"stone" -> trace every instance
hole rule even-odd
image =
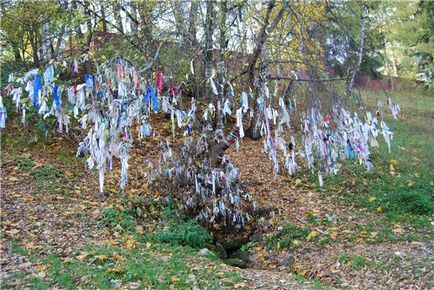
[[[231,252],[240,249],[243,245],[248,243],[249,241],[247,237],[234,237],[234,238],[221,241],[221,244],[226,251],[227,252]]]
[[[227,253],[225,249],[221,244],[217,242],[213,247],[212,249],[215,254],[222,259],[226,259],[227,257]]]
[[[249,259],[249,252],[240,249],[230,254],[229,258],[236,258],[242,260],[243,262],[248,263]]]
[[[225,260],[226,264],[236,267],[244,269],[247,268],[247,263],[246,263],[240,259],[236,258],[232,258]]]

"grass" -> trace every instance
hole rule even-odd
[[[86,258],[81,260],[73,259],[66,261],[55,255],[49,256],[44,262],[50,266],[48,271],[51,278],[61,287],[67,289],[75,289],[77,283],[86,288],[110,289],[120,285],[127,286],[133,284],[138,285],[142,288],[149,287],[156,289],[166,289],[170,287],[185,289],[196,287],[203,288],[219,288],[223,279],[229,288],[243,279],[234,274],[227,274],[219,275],[210,267],[197,266],[202,262],[210,262],[203,258],[199,257],[188,247],[165,245],[160,244],[149,247],[138,247],[134,249],[129,249],[113,247],[97,248],[88,250],[89,254]]]
[[[38,188],[41,190],[45,190],[51,192],[60,190],[64,190],[67,185],[67,181],[66,176],[64,171],[52,165],[48,165],[43,167],[37,168],[31,171],[30,174],[37,182]]]
[[[122,286],[127,288],[136,287],[140,288],[165,289],[172,287],[179,289],[205,288],[210,289],[232,288],[236,287],[242,289],[243,279],[235,273],[221,268],[222,261],[211,255],[203,256],[198,254],[198,249],[213,240],[204,228],[200,226],[194,221],[171,218],[172,206],[162,212],[160,224],[155,233],[139,234],[135,228],[139,221],[133,217],[125,207],[117,206],[102,210],[100,222],[121,237],[128,237],[134,241],[128,245],[120,246],[109,246],[87,247],[66,258],[54,254],[38,257],[22,248],[18,241],[12,242],[12,251],[42,265],[43,279],[38,276],[32,275],[13,276],[21,281],[23,288],[38,289],[47,289],[51,287],[58,287],[64,289],[109,289],[118,288]],[[1,289],[10,289],[6,281]]]
[[[156,232],[157,237],[163,242],[178,245],[185,245],[189,246],[193,248],[202,248],[211,243],[212,239],[211,235],[208,233],[206,229],[201,226],[194,220],[190,220],[172,224],[171,224],[163,229]]]
[[[361,166],[352,162],[346,162],[338,175],[325,178],[323,190],[327,192],[338,192],[337,199],[366,211],[385,218],[383,222],[387,225],[396,222],[402,222],[410,224],[416,230],[432,231],[431,220],[434,210],[433,190],[434,186],[434,158],[432,158],[434,151],[434,115],[433,108],[434,98],[429,92],[404,90],[399,92],[391,92],[387,94],[402,107],[402,113],[399,120],[392,119],[386,106],[383,113],[388,125],[395,134],[392,143],[392,152],[388,154],[387,147],[382,141],[378,149],[373,148],[371,157],[373,161],[374,171],[368,172]],[[363,98],[368,109],[375,112],[375,105],[378,98],[385,100],[386,96],[378,97],[379,91],[362,91]],[[392,239],[393,235],[385,234],[386,241]]]
[[[278,231],[273,235],[265,238],[264,244],[268,249],[275,248],[297,248],[308,236],[310,232],[309,228],[299,227],[291,223],[285,223],[282,227],[282,229]]]
[[[221,270],[218,262],[207,257],[199,256],[196,250],[188,247],[165,244],[153,244],[149,246],[138,242],[134,248],[124,248],[111,246],[87,248],[78,255],[72,258],[63,258],[53,253],[40,259],[45,272],[43,280],[36,276],[16,275],[12,278],[21,280],[23,288],[38,289],[47,289],[54,286],[66,289],[76,289],[80,287],[84,289],[109,289],[135,286],[140,288],[165,289],[172,287],[179,289],[203,288],[214,289],[219,289],[223,286],[231,288],[244,280],[235,273]],[[10,289],[6,281],[1,289]]]
[[[350,264],[354,270],[359,270],[367,266],[370,262],[362,256],[353,254],[342,253],[336,257],[336,260],[342,263],[346,264]]]
[[[175,213],[174,205],[169,205],[159,213],[154,212],[151,220],[147,221],[155,224],[155,231],[149,232],[144,236],[148,241],[178,245],[188,246],[195,249],[202,248],[211,244],[213,239],[206,229],[198,224],[195,220],[186,219],[185,215],[181,213]],[[140,220],[136,219],[133,214],[134,210],[130,208],[125,208],[121,206],[113,206],[103,210],[101,214],[101,221],[103,225],[108,227],[112,230],[122,233],[139,234],[136,229],[137,225],[140,225]],[[155,216],[159,216],[158,220],[154,220]]]

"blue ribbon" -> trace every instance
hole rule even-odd
[[[93,88],[93,77],[91,75],[87,74],[85,76],[85,82],[88,88]]]
[[[350,144],[348,143],[350,142],[347,142],[346,151],[349,155],[350,158],[353,159],[355,158],[355,155],[353,150]]]
[[[289,99],[289,108],[290,112],[293,112],[293,107],[291,99]]]
[[[144,103],[149,103],[151,94],[152,92],[152,87],[150,86],[148,86],[144,97]]]
[[[159,110],[159,106],[157,98],[155,89],[151,88],[152,89],[151,96],[152,106],[154,111],[157,112]]]
[[[54,84],[53,93],[54,98],[54,102],[56,106],[56,107],[60,108],[61,106],[61,101],[60,97],[58,93],[59,88],[55,85]]]
[[[2,106],[4,107],[0,107],[0,128],[4,129],[6,126],[7,112],[6,107]]]
[[[35,107],[39,110],[40,104],[39,106],[38,99],[39,91],[42,87],[41,80],[39,75],[35,75],[33,86],[34,93],[33,96],[32,102]]]
[[[54,74],[54,69],[53,65],[49,65],[43,75],[44,81],[45,84],[49,84],[49,83],[53,82]]]
[[[229,97],[233,97],[234,95],[231,89],[230,88],[227,92],[227,96]]]

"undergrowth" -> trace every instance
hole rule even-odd
[[[265,238],[264,243],[266,247],[270,249],[275,248],[295,248],[301,245],[302,242],[306,239],[310,232],[309,228],[299,227],[291,223],[285,223],[280,230],[278,230],[275,234]]]
[[[429,227],[431,217],[434,213],[434,202],[433,197],[434,189],[434,161],[432,157],[434,152],[433,123],[432,104],[434,100],[432,96],[423,92],[416,93],[408,91],[387,93],[393,100],[401,105],[402,112],[398,120],[393,120],[385,107],[383,113],[390,128],[394,133],[394,137],[392,141],[392,152],[388,153],[386,144],[381,140],[379,148],[373,148],[371,156],[374,167],[374,171],[368,172],[354,160],[345,162],[337,175],[325,177],[323,191],[335,194],[347,203],[369,211],[373,213],[384,214],[387,220],[400,222],[405,221],[413,224],[416,228]],[[367,109],[375,112],[375,105],[378,98],[385,100],[386,96],[378,96],[378,92],[364,91],[363,94]],[[315,177],[307,177],[312,182],[318,183]]]
[[[151,219],[142,220],[137,218],[136,214],[137,210],[128,209],[121,206],[114,206],[103,210],[101,214],[101,222],[112,230],[124,233],[131,233],[137,235],[141,235],[137,231],[137,226],[145,222],[154,223],[154,231],[145,233],[141,238],[149,241],[174,245],[178,245],[187,246],[196,249],[202,248],[212,243],[212,237],[205,228],[198,224],[196,220],[188,219],[174,204],[170,204],[160,212],[154,212]],[[159,218],[155,219],[158,214]]]

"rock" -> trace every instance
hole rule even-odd
[[[254,253],[250,255],[249,256],[249,261],[250,263],[254,263],[258,260],[259,256],[258,254]]]
[[[243,236],[241,237],[235,237],[231,239],[226,239],[228,240],[221,241],[221,244],[226,251],[227,252],[231,252],[239,249],[245,244],[249,242],[248,238]]]
[[[294,262],[295,261],[293,256],[291,255],[286,255],[284,256],[279,259],[279,263],[281,266],[285,266],[286,267],[292,265]]]
[[[254,241],[258,242],[262,240],[262,234],[258,232],[254,233],[251,235],[251,240]]]
[[[247,268],[247,263],[246,263],[240,259],[236,258],[230,258],[232,259],[228,259],[224,262],[226,262],[226,264],[240,268],[244,269]]]
[[[209,250],[210,249],[205,248],[201,249],[200,248],[199,253],[202,255],[209,255],[213,253]]]
[[[226,259],[227,257],[227,253],[225,249],[221,244],[217,242],[214,246],[212,250],[214,251],[216,255],[222,259]]]
[[[265,217],[269,215],[272,211],[276,210],[276,207],[270,205],[268,206],[258,207],[255,213],[257,217]]]
[[[249,252],[240,249],[232,253],[229,257],[230,258],[234,258],[239,259],[246,263],[248,263],[249,259]]]

